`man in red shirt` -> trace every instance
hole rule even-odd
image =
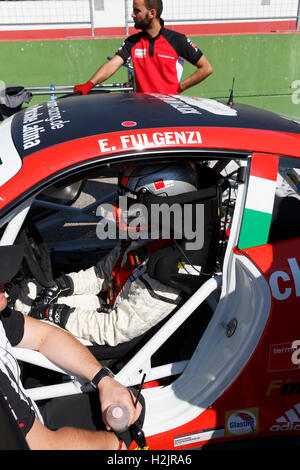
[[[74,92],[86,94],[97,84],[103,82],[113,75],[130,57],[135,71],[136,92],[143,93],[177,94],[201,82],[213,72],[212,66],[201,50],[196,47],[185,35],[165,28],[161,15],[163,7],[162,0],[134,0],[132,16],[136,29],[142,29],[140,33],[129,36],[124,42],[113,58],[101,66],[87,83],[74,86]],[[196,66],[197,70],[184,80],[180,81],[183,68],[184,59]]]

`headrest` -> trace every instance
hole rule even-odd
[[[147,270],[149,276],[190,296],[194,292],[213,274],[216,264],[219,247],[219,241],[220,219],[218,208],[219,208],[217,197],[203,201],[204,209],[203,242],[202,248],[187,248],[187,239],[177,240],[174,239],[172,244],[166,247],[160,249],[156,252],[151,254],[148,261]]]

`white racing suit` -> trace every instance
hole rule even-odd
[[[97,294],[107,291],[112,281],[112,273],[121,252],[121,244],[118,244],[108,255],[91,268],[68,274],[73,281],[74,293],[68,297],[59,297],[56,303],[65,304],[74,308],[67,321],[65,329],[86,344],[106,344],[114,346],[132,339],[144,333],[163,319],[176,307],[180,300],[180,296],[178,291],[150,277],[147,273],[147,257],[140,266],[134,270],[118,294],[109,313],[102,307],[103,301]],[[42,288],[34,281],[26,281],[22,287],[19,299],[15,303],[15,309],[25,314],[29,313],[31,304]],[[127,261],[127,253],[134,249],[138,249],[144,242],[132,242],[125,252],[121,266]]]

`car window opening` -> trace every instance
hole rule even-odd
[[[117,173],[104,178],[80,177],[60,181],[39,195],[28,216],[25,223],[29,246],[33,247],[33,251],[38,258],[40,266],[45,273],[45,266],[49,266],[45,246],[47,246],[52,272],[42,283],[45,287],[50,279],[61,274],[88,268],[94,264],[95,260],[109,253],[116,244],[116,240],[100,240],[94,235],[99,221],[99,205],[115,200],[118,180]],[[221,273],[232,221],[237,190],[237,172],[240,166],[239,160],[228,160],[230,168],[220,166],[221,183],[217,187],[213,168],[217,160],[196,162],[201,185],[206,189],[214,185],[215,191],[211,198],[199,199],[204,205],[204,220],[209,227],[204,232],[204,250],[186,251],[177,239],[172,247],[167,246],[152,258],[152,273],[164,283],[182,287],[180,304],[163,320],[140,336],[117,346],[89,344],[88,346],[97,358],[117,372],[146,344],[189,299],[196,290],[210,278]],[[181,323],[151,355],[150,366],[154,370],[161,371],[162,376],[152,379],[148,377],[146,387],[170,383],[179,376],[192,356],[213,315],[220,293],[220,288],[213,289],[214,293],[205,300]],[[21,276],[32,275],[32,266],[26,261],[23,272],[19,274],[18,283]],[[52,372],[46,371],[47,380],[41,376],[40,383],[44,386]],[[29,375],[29,384],[32,374],[32,366],[27,366],[23,368]],[[169,266],[172,259],[176,270],[170,271]],[[32,250],[28,256],[32,258]],[[206,266],[202,268],[204,261]]]

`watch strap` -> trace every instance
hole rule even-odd
[[[91,381],[90,384],[96,391],[97,388],[99,383],[104,377],[109,376],[114,377],[114,375],[110,369],[106,367],[102,367],[97,373]]]

